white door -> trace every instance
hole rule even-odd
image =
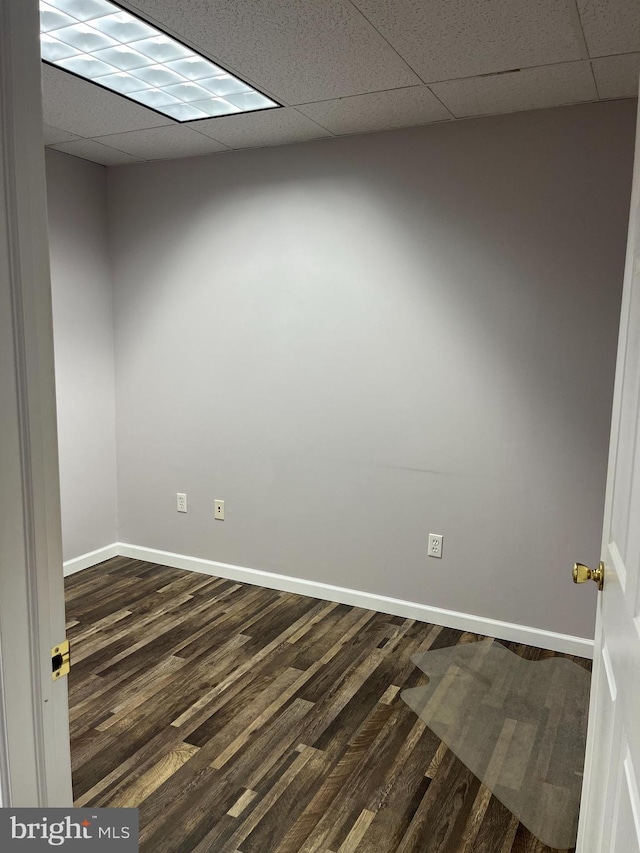
[[[71,806],[67,678],[52,681],[51,649],[64,640],[65,624],[61,540],[49,258],[47,231],[39,49],[39,13],[37,0],[0,0],[0,799],[3,806]]]
[[[640,853],[640,424],[640,137],[640,123],[637,127],[634,173],[618,351],[603,535],[602,558],[605,565],[603,591],[599,594],[587,750],[577,853]]]

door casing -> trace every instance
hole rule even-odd
[[[1,0],[0,5],[0,331],[0,581],[1,716],[0,721],[0,789],[4,806],[68,806],[72,805],[67,680],[51,681],[51,648],[65,638],[65,629],[53,344],[40,70],[39,13],[37,0]]]

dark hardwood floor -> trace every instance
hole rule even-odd
[[[142,853],[465,853],[548,853],[446,748],[399,698],[400,690],[426,682],[409,658],[416,652],[477,640],[478,636],[356,608],[242,584],[124,558],[116,558],[66,579],[67,616],[73,666],[69,676],[74,794],[76,806],[139,806]],[[532,660],[554,654],[508,643],[510,649]]]

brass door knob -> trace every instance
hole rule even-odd
[[[602,591],[604,583],[604,576],[605,566],[603,561],[600,561],[598,568],[594,570],[580,563],[575,563],[573,569],[573,581],[577,584],[583,583],[589,580],[594,580],[598,585],[598,589]]]

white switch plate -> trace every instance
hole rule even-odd
[[[224,520],[225,517],[224,500],[215,500],[214,505],[214,518],[218,520]]]
[[[184,493],[177,493],[177,511],[185,513],[187,512],[187,495]]]
[[[430,533],[429,536],[428,551],[430,557],[442,558],[443,540],[443,535]]]

